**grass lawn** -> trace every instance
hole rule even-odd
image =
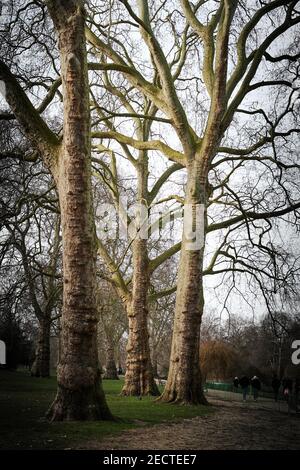
[[[21,371],[11,372],[4,370],[0,370],[0,449],[61,449],[72,448],[79,444],[91,439],[100,439],[110,434],[114,434],[127,429],[139,426],[141,421],[149,425],[166,421],[174,421],[210,413],[212,409],[202,406],[185,406],[155,403],[153,397],[146,397],[140,400],[135,397],[124,397],[120,396],[122,381],[104,380],[103,383],[109,407],[118,420],[114,422],[84,422],[50,423],[44,418],[45,413],[54,397],[56,390],[56,378],[45,379],[31,378],[28,372]]]

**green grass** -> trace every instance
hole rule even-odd
[[[142,421],[144,425],[151,425],[165,421],[175,421],[209,413],[212,409],[202,406],[185,406],[156,403],[152,397],[145,397],[141,400],[135,397],[124,397],[120,396],[122,381],[103,380],[103,384],[109,406],[113,415],[120,419],[114,421],[50,423],[44,418],[47,409],[54,398],[56,390],[56,378],[40,379],[30,377],[28,373],[23,371],[11,372],[0,370],[0,449],[59,449],[72,448],[89,440],[95,439],[99,440],[108,435],[115,434],[123,430],[140,426]]]

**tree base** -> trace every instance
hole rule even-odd
[[[49,361],[41,361],[35,360],[32,365],[30,371],[30,373],[32,377],[36,377],[49,378],[50,376],[50,374]]]
[[[122,388],[121,395],[124,396],[157,396],[161,395],[156,384],[154,382],[154,385],[144,386],[142,391],[142,393],[139,384],[133,385],[135,384],[124,385],[123,390]]]
[[[31,374],[30,372],[31,377],[40,378],[50,378],[50,374],[49,372],[33,371],[31,369]]]
[[[119,380],[119,378],[117,374],[106,374],[103,376],[103,380]]]
[[[187,394],[179,393],[174,390],[165,390],[161,395],[156,401],[162,403],[170,403],[184,405],[203,405],[208,406],[210,405],[205,396],[202,390],[195,394]]]
[[[51,422],[56,421],[87,421],[110,420],[114,420],[109,410],[103,393],[99,392],[96,386],[80,389],[82,390],[68,390],[58,385],[58,391],[55,399],[47,413],[47,417]]]

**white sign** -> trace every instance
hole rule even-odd
[[[0,340],[0,364],[4,365],[5,363],[6,365],[6,346],[4,342],[5,341]]]
[[[6,96],[6,86],[4,81],[2,80],[0,80],[0,93],[3,97],[4,99]]]

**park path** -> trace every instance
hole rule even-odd
[[[123,432],[117,436],[106,438],[100,441],[91,440],[79,447],[86,449],[96,449],[117,450],[134,449],[157,450],[205,450],[218,450],[237,449],[252,450],[256,449],[263,450],[282,450],[287,449],[300,450],[300,416],[295,414],[290,415],[267,406],[263,402],[259,403],[250,402],[244,403],[237,401],[227,401],[214,397],[210,397],[210,401],[215,412],[205,416],[188,419],[175,423],[167,423],[146,427],[141,427]]]

